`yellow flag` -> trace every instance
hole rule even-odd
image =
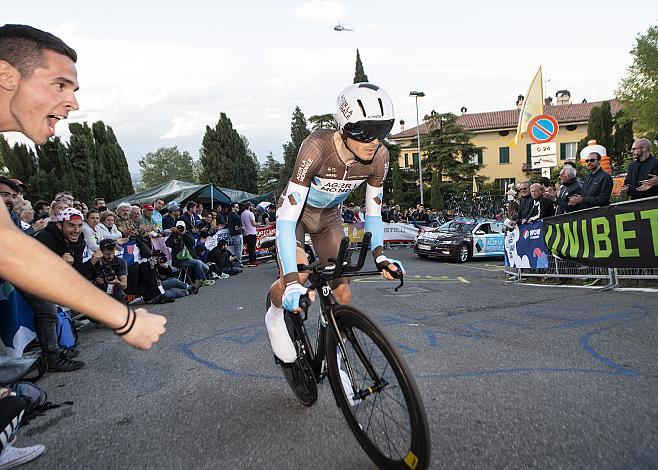
[[[516,147],[523,134],[527,131],[528,124],[534,117],[543,114],[544,97],[543,92],[542,70],[541,66],[533,79],[527,92],[520,112],[519,117],[516,134],[514,138],[509,145],[512,147]]]

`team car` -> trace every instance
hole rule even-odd
[[[414,244],[414,252],[421,257],[450,258],[457,262],[463,263],[472,257],[499,257],[504,256],[504,226],[502,221],[491,219],[456,218],[436,228],[426,228],[419,233]]]

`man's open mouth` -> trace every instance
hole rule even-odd
[[[52,134],[53,136],[55,132],[55,125],[61,120],[66,119],[66,116],[61,115],[57,115],[51,114],[53,115],[48,115],[47,120],[48,126]]]

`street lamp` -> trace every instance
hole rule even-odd
[[[420,138],[419,116],[418,109],[418,98],[425,96],[424,92],[420,91],[411,91],[408,96],[414,96],[415,98],[416,109],[417,121],[417,137],[418,159],[419,174],[420,184],[420,204],[424,206],[423,190],[422,167],[421,159]]]

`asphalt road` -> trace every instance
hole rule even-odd
[[[417,258],[406,248],[392,252],[407,268],[406,286],[395,294],[394,283],[367,277],[353,283],[354,304],[371,313],[395,341],[415,373],[431,425],[432,468],[656,468],[658,464],[658,364],[656,294],[506,284],[498,261],[476,261],[463,265]],[[321,385],[319,402],[307,409],[296,401],[273,361],[263,322],[265,293],[276,273],[274,264],[267,264],[203,289],[198,295],[152,309],[168,316],[168,333],[155,348],[145,353],[129,348],[107,330],[82,331],[80,349],[87,366],[78,372],[49,374],[40,381],[54,403],[73,402],[47,412],[24,428],[17,444],[45,443],[47,453],[24,468],[248,468],[252,469],[275,468],[374,468],[351,434],[333,398],[327,381]]]

